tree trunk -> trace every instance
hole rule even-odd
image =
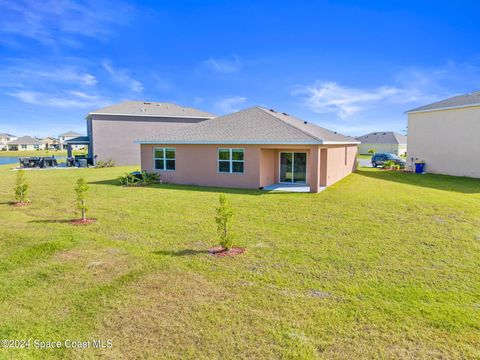
[[[82,220],[85,221],[86,219],[86,214],[85,203],[83,199],[82,202]]]

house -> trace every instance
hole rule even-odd
[[[89,143],[89,157],[93,157],[97,161],[114,160],[117,165],[140,165],[140,156],[139,145],[134,143],[135,140],[185,127],[215,117],[213,114],[196,109],[162,102],[126,101],[121,103],[110,106],[90,112],[87,117],[87,127]]]
[[[59,149],[62,150],[66,150],[67,148],[67,141],[73,138],[75,138],[82,135],[82,134],[73,131],[69,131],[59,135]],[[77,149],[77,147],[74,147],[74,149]]]
[[[402,155],[406,154],[407,150],[407,136],[391,131],[386,131],[382,132],[374,132],[355,138],[362,143],[359,146],[359,153],[363,155],[368,154],[371,149],[378,153],[382,152],[393,153],[397,155]]]
[[[358,141],[350,137],[344,136],[299,119],[287,114],[259,107],[254,107],[245,110],[208,120],[176,130],[155,135],[136,141],[141,147],[141,169],[147,171],[154,171],[160,173],[163,181],[177,184],[245,188],[267,188],[276,184],[299,185],[309,186],[311,192],[318,192],[324,187],[331,185],[355,170]]]
[[[40,150],[44,150],[45,148],[45,144],[41,141],[35,138],[28,136],[23,136],[7,143],[8,150],[11,151],[25,151]]]
[[[59,150],[60,148],[60,140],[53,137],[46,137],[44,138],[39,139],[44,145],[45,149],[52,150]]]
[[[425,171],[433,173],[480,178],[480,162],[478,158],[480,151],[480,143],[479,139],[480,129],[480,91],[453,97],[407,111],[409,132],[408,143],[407,163],[412,164],[416,161],[425,161]]]
[[[17,139],[17,137],[13,135],[6,133],[0,133],[0,151],[3,151],[8,150],[7,143],[9,142]]]

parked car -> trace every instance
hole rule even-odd
[[[406,161],[398,156],[392,153],[377,153],[372,156],[371,161],[373,167],[375,168],[382,165],[386,162],[388,161],[392,161],[396,164],[405,167],[406,163]]]

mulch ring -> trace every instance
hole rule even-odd
[[[30,205],[30,202],[15,202],[11,203],[12,206],[17,207],[21,207],[25,206]]]
[[[96,219],[84,219],[86,220],[79,219],[75,219],[70,221],[70,223],[73,225],[86,225],[97,222],[96,221]]]
[[[218,257],[233,256],[239,255],[245,252],[245,248],[233,247],[231,249],[227,250],[221,246],[217,246],[209,249],[209,253],[214,256]]]

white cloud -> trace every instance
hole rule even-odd
[[[240,110],[239,105],[243,104],[247,101],[247,97],[235,96],[230,96],[225,98],[224,98],[215,103],[215,107],[222,113],[228,113],[235,112]]]
[[[205,67],[211,70],[222,73],[233,73],[239,71],[241,67],[241,63],[238,56],[234,56],[230,58],[215,58],[211,57],[203,63]]]
[[[116,2],[114,7],[106,1],[98,0],[81,0],[77,1],[47,0],[42,1],[32,0],[0,0],[0,10],[3,14],[2,23],[0,31],[5,36],[11,36],[29,38],[42,43],[52,45],[62,44],[72,46],[79,46],[78,36],[105,39],[110,36],[113,25],[127,23],[132,13],[132,7],[122,2]]]
[[[399,93],[400,89],[393,87],[384,86],[373,89],[362,89],[342,86],[335,82],[315,82],[314,84],[306,86],[299,86],[292,94],[304,97],[305,105],[315,112],[320,113],[336,112],[342,119],[364,110],[369,107],[385,99],[391,98]]]
[[[104,61],[102,64],[103,68],[109,73],[112,79],[115,83],[127,86],[131,91],[138,92],[142,92],[144,88],[141,82],[133,78],[130,74],[130,70],[121,68],[114,68],[109,61]]]
[[[83,108],[102,107],[108,105],[110,102],[97,96],[75,91],[71,91],[59,93],[44,93],[36,91],[17,91],[6,94],[16,98],[25,103],[64,109],[75,108]]]

